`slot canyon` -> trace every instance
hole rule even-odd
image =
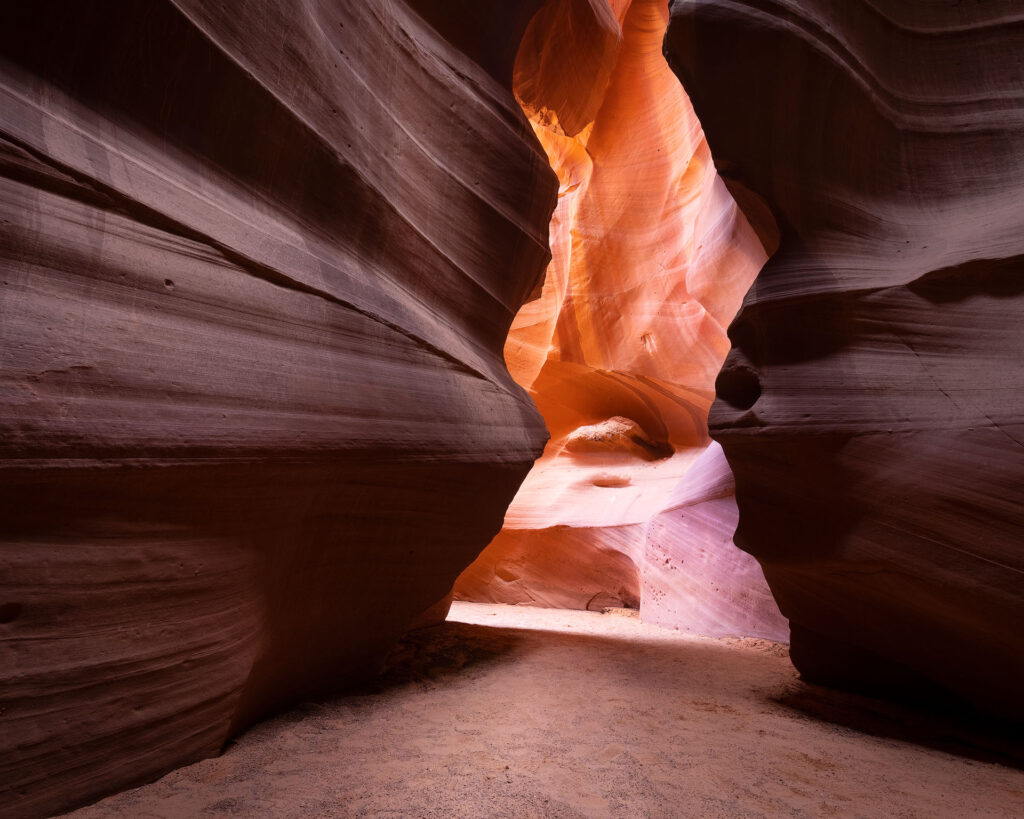
[[[1016,0],[190,0],[37,0],[5,8],[0,52],[0,817],[350,817],[1021,816],[1024,806],[1024,305],[1024,7]]]

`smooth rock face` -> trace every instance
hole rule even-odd
[[[690,0],[674,3],[666,48],[695,104],[721,171],[763,217],[766,199],[780,228],[780,249],[761,273],[730,330],[733,347],[719,381],[711,428],[735,472],[740,513],[737,543],[758,557],[783,612],[793,622],[792,657],[809,680],[888,691],[936,684],[985,708],[1024,719],[1024,503],[1024,367],[1024,60],[1024,11],[1012,0],[961,3]]]
[[[730,543],[736,517],[728,469],[719,454],[708,453],[707,417],[715,378],[728,349],[725,328],[764,261],[764,249],[716,173],[706,141],[685,94],[660,53],[668,12],[666,0],[621,0],[613,4],[565,0],[550,5],[531,23],[515,65],[515,88],[562,183],[551,227],[552,259],[542,291],[517,315],[504,352],[511,372],[537,402],[553,437],[509,509],[502,532],[456,583],[457,599],[597,609],[607,606],[639,607],[645,620],[711,634],[750,634],[786,639],[788,633],[755,561]]]
[[[536,2],[472,1],[461,16],[430,2],[123,2],[38,2],[10,8],[0,30],[0,579],[0,814],[42,816],[218,751],[230,734],[287,698],[371,672],[417,614],[433,604],[500,527],[503,511],[546,439],[542,419],[501,361],[502,346],[513,316],[543,273],[556,182],[511,91],[512,59]]]

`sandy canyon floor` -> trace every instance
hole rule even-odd
[[[593,613],[456,603],[447,624],[412,634],[393,656],[388,672],[369,689],[309,702],[249,730],[219,757],[177,770],[154,783],[114,796],[71,815],[78,817],[359,817],[696,817],[797,816],[940,817],[1024,815],[1024,775],[1019,764],[982,749],[963,722],[804,685],[788,662],[785,645],[763,641],[701,638],[646,625],[621,612]]]

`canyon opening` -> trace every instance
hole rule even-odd
[[[1024,18],[1017,1],[907,3],[902,0],[301,0],[38,1],[8,10],[0,45],[0,815],[340,817],[1018,816],[1024,803],[1024,548],[1024,374],[1019,306],[1024,294]]]

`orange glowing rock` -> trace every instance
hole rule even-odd
[[[730,543],[736,515],[728,469],[721,457],[706,458],[708,414],[718,370],[730,347],[725,330],[766,258],[764,248],[717,174],[700,125],[684,91],[662,56],[661,45],[668,19],[667,0],[607,3],[566,1],[548,6],[545,23],[573,18],[576,24],[543,31],[535,17],[516,61],[516,91],[560,180],[559,199],[550,227],[552,260],[541,292],[517,313],[504,352],[512,376],[529,391],[544,416],[552,438],[509,509],[503,530],[456,584],[457,598],[583,608],[613,605],[639,606],[647,619],[694,630],[785,636],[785,622],[775,607],[755,561]],[[704,485],[718,485],[715,515],[696,516],[678,492],[697,461],[703,461]],[[578,56],[586,64],[590,87],[577,70],[567,77],[551,77]],[[698,553],[708,557],[695,569],[680,564]],[[616,37],[608,33],[608,19],[618,21]],[[689,519],[682,536],[677,522]],[[647,564],[657,552],[657,570]]]

